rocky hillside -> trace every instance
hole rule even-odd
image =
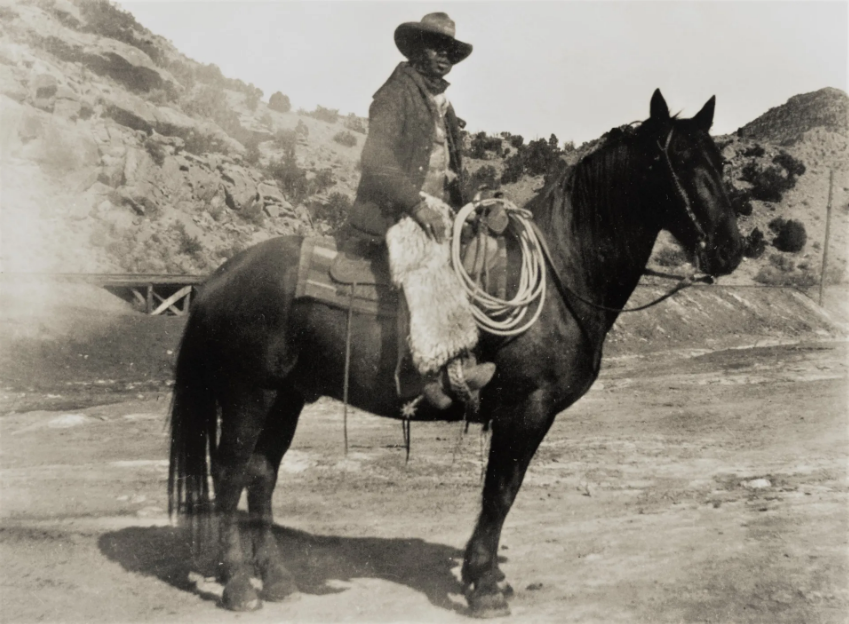
[[[290,113],[284,95],[274,110],[261,100],[262,92],[251,85],[223,77],[217,67],[195,63],[105,0],[42,0],[11,2],[0,0],[0,90],[2,186],[1,196],[2,271],[131,272],[208,272],[237,251],[270,236],[294,232],[309,232],[329,226],[310,215],[338,191],[337,201],[352,193],[359,140],[349,130],[345,145],[331,139],[347,125],[364,132],[364,121],[344,117],[337,128],[325,119],[337,112],[323,108],[325,121],[305,112]]]
[[[756,283],[794,286],[806,291],[818,288],[825,242],[827,209],[830,174],[834,176],[826,284],[847,283],[847,254],[849,242],[849,97],[839,89],[827,88],[812,93],[797,95],[741,128],[733,135],[716,138],[727,160],[726,179],[740,214],[741,229],[751,237],[748,257],[739,271],[728,279],[729,283]],[[797,222],[796,230],[802,234],[787,247],[788,222]],[[756,242],[762,232],[765,245]]]
[[[293,111],[288,97],[279,92],[270,96],[237,79],[223,76],[216,66],[196,63],[105,0],[0,0],[0,221],[0,271],[161,272],[207,273],[238,250],[273,235],[333,230],[344,216],[358,182],[358,161],[367,128],[366,120],[328,108]],[[808,290],[819,284],[829,172],[835,170],[835,194],[827,282],[845,281],[849,184],[847,149],[847,95],[833,88],[794,97],[728,136],[716,137],[727,161],[726,177],[749,244],[748,259],[726,283],[789,284]],[[573,163],[593,146],[564,144],[556,138],[529,140],[504,132],[469,135],[466,141],[470,187],[480,183],[502,187],[516,203],[527,201],[542,184],[544,173],[557,162]],[[652,262],[657,268],[687,268],[683,255],[668,237],[660,238]]]
[[[845,93],[836,88],[825,88],[815,92],[797,95],[789,99],[785,104],[772,108],[755,120],[742,127],[736,132],[739,137],[761,142],[767,142],[779,145],[792,145],[802,140],[807,132],[814,129],[820,129],[846,136],[849,116],[849,102]]]

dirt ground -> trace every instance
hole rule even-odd
[[[169,524],[166,512],[168,365],[180,331],[178,321],[160,322],[160,335],[141,345],[132,339],[150,331],[147,318],[136,316],[119,331],[136,352],[89,353],[97,332],[48,351],[19,349],[3,366],[0,408],[0,618],[5,622],[456,622],[469,620],[458,579],[460,558],[477,514],[485,437],[476,426],[463,436],[458,425],[412,424],[412,458],[405,464],[400,424],[354,411],[349,424],[350,451],[344,456],[341,405],[325,400],[308,407],[283,466],[275,500],[278,539],[301,592],[294,598],[249,614],[234,614],[219,607],[221,587],[194,571],[183,534]],[[606,360],[601,379],[584,399],[560,416],[536,457],[502,534],[502,567],[516,592],[511,604],[513,622],[845,622],[849,613],[847,343],[835,340],[754,346],[742,338],[737,348],[708,352],[697,344],[665,352],[616,352]]]

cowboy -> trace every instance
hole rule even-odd
[[[449,84],[444,78],[455,65],[470,56],[473,46],[455,39],[455,24],[446,13],[426,14],[420,22],[402,23],[394,33],[395,45],[408,60],[399,64],[385,83],[375,94],[369,112],[369,131],[362,154],[360,182],[349,222],[354,232],[373,241],[387,241],[394,282],[402,288],[410,315],[410,345],[415,366],[425,379],[424,396],[440,410],[452,404],[451,393],[457,394],[457,377],[474,393],[488,383],[496,370],[493,363],[477,364],[470,352],[477,340],[477,331],[465,295],[451,300],[454,275],[448,264],[448,248],[453,210],[463,204],[460,180],[462,171],[461,142],[461,124],[444,93]],[[452,326],[439,331],[416,330],[430,321],[427,309],[434,301],[419,301],[423,283],[432,290],[429,297],[446,292],[450,300],[439,302],[444,317],[450,317]],[[424,237],[430,246],[420,265],[441,265],[435,273],[409,271],[403,275],[401,267],[415,265],[407,251],[423,247],[410,238]],[[448,347],[439,349],[436,355],[421,355],[433,346],[424,343],[444,338],[444,332],[451,334]],[[432,258],[445,256],[445,263],[431,262]]]

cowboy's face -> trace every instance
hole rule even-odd
[[[424,44],[416,58],[415,64],[417,68],[421,73],[430,77],[441,78],[448,74],[451,70],[453,65],[449,59],[450,44],[437,41],[432,41]]]

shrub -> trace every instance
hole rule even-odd
[[[525,171],[530,175],[535,176],[545,174],[558,156],[558,151],[552,148],[550,144],[543,139],[539,139],[530,142],[522,153]]]
[[[737,215],[744,216],[750,216],[753,212],[753,208],[749,192],[744,190],[731,189],[728,195],[731,205]]]
[[[284,154],[294,156],[294,154],[297,142],[297,134],[295,130],[287,129],[281,129],[274,134],[273,143],[277,148],[283,150]]]
[[[291,155],[287,155],[282,159],[271,163],[268,168],[268,172],[279,184],[281,189],[294,204],[302,202],[308,195],[309,186],[306,176],[306,172],[298,166],[293,153]]]
[[[766,242],[763,233],[759,228],[755,228],[745,237],[744,255],[749,258],[758,258],[764,253],[766,246]]]
[[[261,97],[261,91],[256,90],[250,93],[245,94],[244,102],[249,111],[256,111]]]
[[[743,169],[741,177],[752,184],[751,195],[756,200],[778,202],[782,199],[784,192],[793,187],[796,179],[789,175],[784,175],[784,169],[773,165],[762,169],[755,162],[750,162]]]
[[[786,272],[770,265],[761,268],[759,272],[754,276],[754,281],[767,285],[774,286],[793,287],[802,290],[806,290],[817,284],[817,278],[811,271],[798,271]]]
[[[509,143],[513,148],[517,149],[523,146],[524,142],[524,138],[520,135],[511,135],[509,139]]]
[[[304,120],[299,120],[297,126],[296,124],[295,133],[304,137],[309,137],[309,127],[302,121]]]
[[[350,198],[342,193],[333,192],[325,203],[317,205],[314,209],[313,217],[326,223],[334,230],[343,225],[346,221],[352,205]]]
[[[190,235],[186,232],[184,224],[181,222],[177,222],[175,229],[177,231],[178,235],[179,252],[196,259],[198,258],[203,250],[203,247],[198,238]]]
[[[755,144],[755,145],[744,150],[743,155],[747,157],[762,157],[765,153],[765,149],[759,144]]]
[[[187,113],[209,118],[216,122],[226,132],[231,135],[239,134],[241,127],[238,116],[230,107],[224,90],[219,87],[211,85],[205,85],[182,104]]]
[[[161,65],[165,59],[163,52],[153,43],[153,36],[151,32],[138,23],[132,14],[122,10],[107,0],[88,0],[77,3],[81,15],[86,23],[82,30],[86,32],[117,40],[137,48],[149,56],[157,65]]]
[[[477,192],[483,187],[496,190],[501,186],[500,178],[495,167],[491,165],[484,165],[471,174],[464,175],[464,187],[462,190],[462,195],[467,201],[472,199]]]
[[[768,224],[768,228],[773,232],[777,234],[781,229],[786,221],[783,217],[774,217]]]
[[[655,257],[655,261],[660,265],[666,267],[676,267],[687,262],[688,260],[686,254],[680,249],[676,247],[666,247],[660,250],[659,250]]]
[[[786,272],[792,272],[796,267],[795,263],[792,258],[782,254],[771,254],[769,258],[770,264],[780,270]]]
[[[252,140],[248,142],[244,156],[244,161],[251,166],[255,166],[261,161],[261,154],[257,140]]]
[[[479,132],[472,137],[468,153],[469,157],[477,159],[487,159],[487,152],[494,152],[498,157],[502,157],[503,148],[503,144],[500,137],[490,137],[484,132]]]
[[[350,130],[357,133],[366,134],[366,128],[363,120],[352,113],[347,116],[345,120],[345,127]]]
[[[517,182],[522,176],[524,172],[524,166],[521,152],[518,152],[505,160],[501,180],[501,184],[509,184]]]
[[[283,113],[291,112],[291,103],[289,97],[283,94],[279,90],[270,96],[268,107],[272,110]]]
[[[790,219],[783,223],[778,231],[778,234],[774,242],[775,247],[781,251],[794,253],[802,250],[806,243],[806,231],[803,223],[799,221]]]
[[[317,172],[313,180],[314,192],[316,193],[320,193],[335,184],[335,179],[332,168],[324,168]]]
[[[782,151],[773,158],[773,163],[777,164],[785,169],[790,177],[795,179],[805,173],[806,169],[805,165],[799,160],[795,158],[787,152]]]
[[[338,121],[339,113],[338,109],[330,109],[318,105],[315,110],[307,114],[310,116],[321,121],[331,124],[334,124]]]
[[[194,68],[191,65],[179,59],[166,60],[165,68],[187,89],[192,89],[194,86],[196,81]]]
[[[351,132],[347,131],[342,131],[333,136],[333,140],[338,143],[344,146],[349,147],[353,147],[357,145],[357,138]]]

